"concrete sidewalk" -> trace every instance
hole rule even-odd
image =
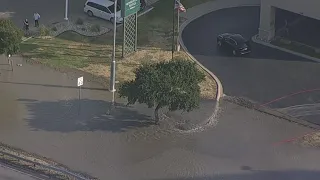
[[[187,11],[183,13],[180,13],[181,17],[185,18],[189,21],[191,21],[194,19],[211,12],[220,9],[234,7],[238,6],[253,5],[260,5],[260,0],[237,0],[239,1],[233,0],[213,0],[215,1],[210,1],[196,6],[191,8],[187,9]]]

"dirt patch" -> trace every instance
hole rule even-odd
[[[307,135],[301,138],[299,141],[302,145],[312,147],[318,147],[319,149],[320,145],[320,132],[315,133],[310,135]]]
[[[131,80],[135,78],[133,71],[140,65],[144,63],[153,63],[163,61],[170,60],[172,55],[170,51],[156,50],[141,50],[129,57],[121,60],[117,64],[117,70],[116,68],[117,75],[116,80],[120,82],[120,83],[126,81]],[[104,77],[105,81],[103,84],[107,85],[109,83],[110,73],[110,64],[90,64],[89,66],[82,68],[78,68],[81,70],[93,74],[97,76]],[[212,79],[210,75],[205,72],[206,76],[204,81],[200,83],[201,93],[201,97],[209,99],[215,99],[217,90],[216,82]],[[191,60],[185,52],[180,52],[173,55],[177,57],[186,59]]]

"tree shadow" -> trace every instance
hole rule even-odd
[[[189,178],[187,177],[180,178],[164,179],[160,179],[163,180],[318,180],[320,176],[320,171],[299,170],[279,171],[274,171],[252,170],[248,170],[241,174],[218,174],[214,176],[202,176]],[[159,179],[152,179],[155,180],[161,180]]]
[[[140,113],[132,107],[126,106],[122,104],[115,104],[113,108],[111,108],[111,103],[106,101],[84,99],[80,100],[76,99],[55,101],[38,101],[30,99],[17,99],[26,105],[29,112],[29,116],[25,119],[28,121],[30,127],[35,131],[40,130],[61,132],[65,133],[77,131],[100,131],[123,132],[130,129],[149,126],[154,124],[151,117],[142,113]]]

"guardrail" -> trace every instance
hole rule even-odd
[[[94,178],[90,177],[77,173],[71,171],[65,168],[61,167],[57,167],[52,165],[46,164],[44,164],[24,158],[11,154],[7,152],[0,151],[0,161],[4,162],[5,164],[14,165],[12,166],[17,167],[20,169],[25,170],[29,172],[40,174],[46,179],[68,180],[97,180],[97,178]]]

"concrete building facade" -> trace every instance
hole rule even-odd
[[[320,20],[320,13],[319,9],[320,5],[320,0],[261,0],[260,21],[259,33],[259,37],[263,40],[268,41],[272,40],[275,35],[275,24],[276,18],[275,13],[276,15],[276,9],[278,8],[292,12],[298,14],[319,20]]]

